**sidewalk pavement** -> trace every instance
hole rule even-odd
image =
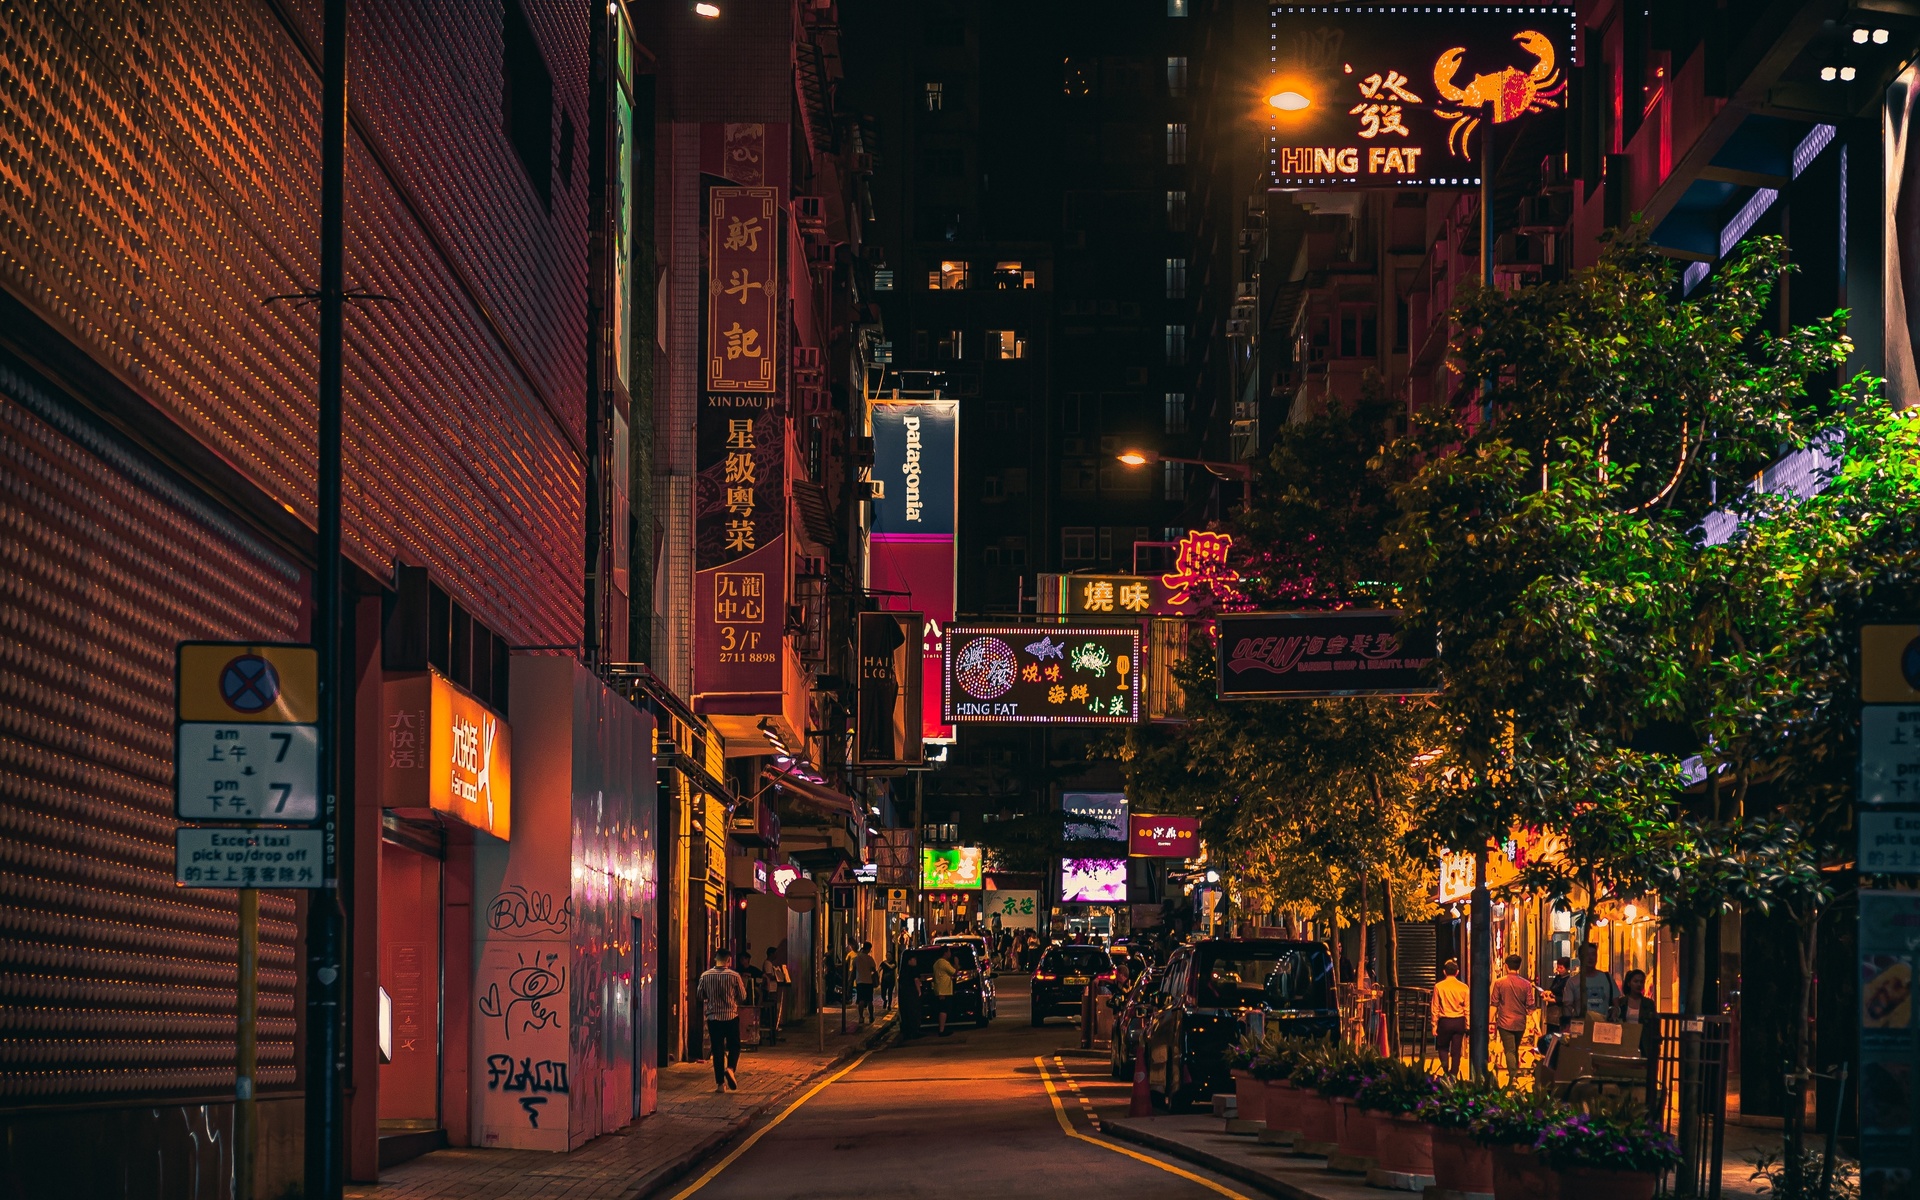
[[[894,1013],[883,1014],[878,1024],[841,1036],[837,1009],[828,1010],[825,1053],[820,1052],[814,1017],[789,1024],[780,1045],[749,1048],[741,1055],[738,1092],[715,1092],[710,1061],[679,1063],[659,1071],[658,1111],[622,1129],[594,1140],[570,1153],[462,1148],[437,1151],[382,1171],[378,1184],[350,1184],[344,1191],[348,1200],[620,1200],[640,1200],[684,1176],[696,1164],[765,1115],[789,1102],[805,1085],[878,1042],[895,1027]]]

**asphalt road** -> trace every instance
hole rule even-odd
[[[1067,1200],[1080,1197],[1126,1197],[1130,1200],[1213,1200],[1244,1196],[1241,1188],[1204,1172],[1099,1136],[1088,1105],[1109,1109],[1125,1088],[1108,1079],[1105,1058],[1080,1057],[1077,1027],[1060,1017],[1037,1029],[1029,1025],[1027,998],[1015,981],[999,998],[1000,1018],[984,1031],[966,1025],[947,1038],[925,1037],[876,1052],[819,1089],[775,1125],[761,1127],[751,1145],[730,1148],[695,1169],[684,1184],[665,1193],[674,1200],[783,1200],[806,1197],[887,1200]]]

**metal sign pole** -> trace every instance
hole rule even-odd
[[[1475,885],[1470,898],[1470,962],[1469,1049],[1472,1078],[1483,1081],[1488,1077],[1488,1026],[1491,1004],[1492,946],[1492,919],[1490,895],[1487,888],[1488,852],[1484,839],[1477,851]],[[1491,290],[1494,281],[1492,200],[1495,163],[1492,121],[1482,124],[1482,173],[1480,193],[1480,228],[1482,283]],[[1483,380],[1483,421],[1491,421],[1491,405],[1487,395],[1494,381]]]
[[[256,1096],[258,996],[258,933],[259,891],[254,888],[241,888],[238,893],[239,947],[237,1002],[237,1045],[235,1139],[235,1200],[256,1200],[257,1107]]]
[[[305,1195],[308,1200],[340,1200],[344,1173],[342,1062],[343,914],[339,875],[343,829],[339,804],[342,694],[341,481],[344,173],[347,142],[347,0],[326,0],[323,19],[319,321],[317,536],[313,639],[319,651],[320,788],[324,834],[323,887],[314,897],[308,914],[305,1142]]]

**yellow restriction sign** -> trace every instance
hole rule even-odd
[[[177,648],[177,719],[184,722],[315,724],[319,716],[317,651],[311,646],[279,643],[183,642]]]
[[[1920,625],[1862,625],[1861,701],[1868,704],[1920,704]]]

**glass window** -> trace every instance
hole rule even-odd
[[[1164,478],[1164,498],[1173,501],[1184,500],[1186,495],[1185,486],[1185,463],[1168,461],[1162,463]]]
[[[1164,328],[1164,340],[1165,362],[1170,365],[1180,365],[1186,361],[1186,326],[1182,324],[1166,324]]]
[[[1167,0],[1167,16],[1171,18],[1185,18],[1188,14],[1188,7],[1187,0]]]
[[[929,81],[925,85],[925,101],[927,111],[932,112],[942,111],[944,99],[944,86],[942,82]]]
[[[1185,95],[1187,84],[1187,56],[1167,56],[1166,63],[1168,94],[1172,97],[1180,97]]]
[[[1035,271],[1025,268],[1020,261],[1000,261],[995,263],[994,274],[995,286],[1001,290],[1026,290],[1035,288]]]
[[[1062,528],[1062,559],[1066,562],[1086,562],[1093,561],[1095,557],[1097,530],[1093,527],[1068,526]]]
[[[942,359],[957,360],[964,358],[964,336],[963,331],[956,329],[941,331],[938,346],[938,357]]]
[[[1172,165],[1184,165],[1187,160],[1187,126],[1185,122],[1167,122],[1166,127],[1166,142],[1167,164]]]
[[[1176,232],[1185,232],[1188,224],[1188,193],[1184,190],[1167,190],[1166,195],[1166,212],[1168,230]]]
[[[1025,341],[1015,330],[986,330],[986,353],[988,358],[1007,360],[1024,358]]]
[[[929,286],[933,290],[964,290],[968,287],[969,265],[965,260],[943,260],[937,271],[930,272]]]
[[[1165,422],[1165,433],[1180,433],[1186,431],[1187,425],[1186,394],[1181,392],[1168,392],[1164,394]]]
[[[1186,293],[1187,260],[1183,257],[1170,257],[1165,260],[1166,296],[1170,299],[1183,299]]]

